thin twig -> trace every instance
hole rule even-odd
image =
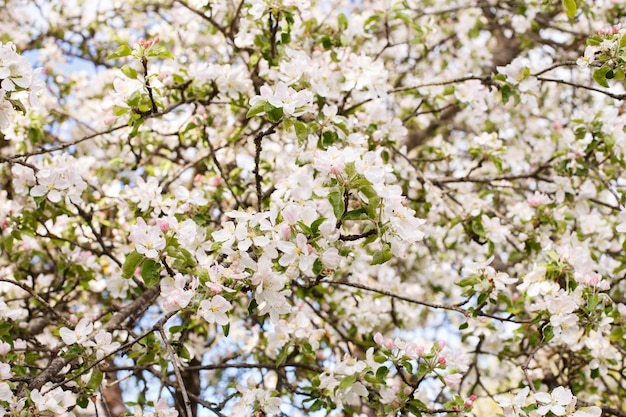
[[[179,367],[181,366],[179,358],[174,351],[167,337],[163,328],[163,323],[160,323],[158,330],[164,343],[165,343],[168,353],[171,359],[174,371],[178,385],[178,389],[180,389],[184,400],[185,410],[187,414],[187,417],[192,417],[193,415],[191,408],[191,404]]]
[[[254,171],[256,187],[257,199],[257,209],[260,213],[262,210],[263,197],[262,186],[262,177],[260,173],[260,155],[262,151],[262,141],[264,137],[269,135],[275,132],[275,128],[281,122],[279,121],[270,126],[269,128],[264,131],[260,132],[254,139],[255,149],[255,167]]]

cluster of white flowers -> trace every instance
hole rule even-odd
[[[9,127],[11,123],[11,119],[16,108],[22,111],[27,109],[26,105],[21,99],[27,96],[27,102],[30,107],[37,108],[41,106],[38,97],[40,92],[45,86],[44,81],[39,77],[40,69],[34,70],[28,60],[23,56],[17,53],[16,46],[11,42],[4,44],[0,43],[0,131]]]
[[[30,189],[30,195],[34,197],[41,197],[46,196],[48,200],[54,203],[59,203],[64,196],[67,204],[79,204],[81,200],[81,195],[87,188],[87,184],[81,176],[88,168],[85,164],[87,160],[79,162],[74,158],[66,154],[60,154],[53,157],[49,164],[40,169],[36,175],[36,185]]]
[[[578,417],[599,417],[602,412],[600,408],[596,406],[576,408],[577,399],[572,393],[570,389],[560,386],[549,392],[538,392],[530,393],[530,389],[526,387],[521,390],[516,394],[497,395],[493,397],[503,409],[505,417],[509,417],[544,416],[550,413],[555,416]]]

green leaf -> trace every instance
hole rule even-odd
[[[313,274],[317,276],[318,275],[322,272],[324,266],[323,265],[323,264],[319,258],[316,258],[314,262],[312,270]]]
[[[144,258],[144,255],[140,254],[136,251],[134,251],[127,255],[124,263],[122,267],[122,277],[126,279],[130,279],[134,274],[137,268]]]
[[[131,108],[114,105],[113,110],[113,114],[117,117],[119,117],[129,112],[130,109]]]
[[[603,87],[608,88],[609,88],[609,84],[608,84],[606,75],[611,69],[608,67],[601,67],[593,72],[593,78],[597,83]]]
[[[306,139],[308,135],[308,129],[306,124],[302,122],[298,121],[294,124],[296,135],[299,142],[299,143],[303,143]]]
[[[253,298],[250,302],[248,306],[248,312],[251,316],[258,306],[257,300]]]
[[[266,105],[266,113],[268,118],[271,122],[276,123],[280,121],[283,117],[284,113],[283,112],[283,108],[277,108],[270,105],[269,104],[270,109],[268,110]]]
[[[132,51],[132,49],[127,45],[122,45],[117,48],[115,52],[111,54],[107,57],[107,60],[110,60],[114,59],[131,55]]]
[[[543,338],[543,342],[546,343],[550,342],[554,337],[554,332],[552,326],[548,326],[550,325],[546,326],[542,329]]]
[[[512,96],[515,96],[515,92],[511,87],[509,84],[503,84],[500,90],[502,98],[502,104],[506,104]]]
[[[151,287],[158,283],[160,278],[160,274],[161,264],[151,259],[146,259],[142,267],[141,274],[143,280],[147,287]]]
[[[89,399],[87,396],[81,395],[76,400],[76,405],[83,409],[87,408],[89,404]]]
[[[349,211],[344,215],[342,219],[345,220],[364,220],[368,218],[368,214],[366,209],[362,208],[361,208]]]
[[[593,310],[598,304],[599,300],[598,295],[594,293],[590,294],[589,294],[587,298],[587,306],[589,310]]]
[[[225,337],[228,337],[230,329],[230,323],[227,324],[223,326],[222,327],[223,332]]]
[[[562,4],[569,19],[573,19],[576,15],[577,7],[575,0],[562,0]]]
[[[150,352],[150,353],[144,355],[139,358],[136,363],[139,366],[146,364],[148,364],[154,362],[155,358],[155,354],[154,352]]]
[[[624,34],[620,39],[619,47],[621,48],[626,47],[626,34]]]
[[[164,46],[162,45],[158,45],[152,47],[147,50],[147,56],[165,58],[173,59],[174,58],[173,54]]]
[[[385,379],[388,373],[389,373],[389,369],[388,368],[384,366],[380,366],[377,371],[376,373],[376,377],[377,381],[383,384],[385,383]]]
[[[137,71],[133,68],[127,65],[124,65],[121,69],[122,73],[131,79],[137,79]]]
[[[338,389],[342,390],[347,388],[351,386],[355,383],[357,379],[357,375],[353,373],[353,375],[346,376],[342,378],[339,384]]]
[[[373,258],[371,265],[375,265],[382,264],[388,261],[392,258],[392,254],[389,243],[383,243],[383,245],[382,249],[374,253]]]
[[[306,235],[311,235],[312,233],[312,232],[311,228],[301,221],[296,222],[301,229],[302,233],[303,233]]]
[[[103,373],[95,367],[92,372],[91,376],[87,384],[87,389],[88,389],[93,392],[97,391],[102,383],[103,379]]]
[[[20,112],[25,115],[27,110],[24,104],[19,100],[17,99],[9,98],[8,100],[12,105],[14,109],[15,110]]]
[[[349,24],[348,19],[344,13],[340,13],[338,17],[338,25],[339,31],[345,31],[348,27]]]
[[[265,106],[266,102],[261,102],[256,104],[248,110],[247,115],[246,113],[246,118],[250,118],[257,115],[261,114],[265,112]]]
[[[328,199],[332,207],[336,218],[339,219],[343,216],[345,209],[345,205],[343,197],[343,190],[340,191],[332,192],[328,194]]]
[[[326,149],[330,146],[339,141],[339,137],[337,133],[334,131],[329,130],[324,132],[323,132],[321,140],[322,141],[318,144],[320,145],[322,149]]]
[[[319,232],[319,228],[321,225],[326,219],[325,217],[320,217],[320,218],[311,223],[311,227],[310,228],[311,232],[313,235],[317,235]]]
[[[285,345],[280,351],[276,359],[276,366],[278,367],[283,364],[287,357],[289,353],[290,347],[289,345]]]

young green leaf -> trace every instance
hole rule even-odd
[[[143,280],[147,287],[151,287],[155,285],[159,281],[160,277],[160,272],[161,264],[151,259],[146,259],[142,267],[141,274]]]
[[[127,255],[124,263],[122,267],[122,277],[126,279],[130,279],[134,274],[137,268],[144,258],[144,255],[140,254],[136,251],[134,251]]]
[[[577,10],[577,6],[575,0],[562,0],[562,4],[569,19],[573,19],[575,17]]]
[[[127,56],[131,55],[132,51],[132,49],[127,45],[122,45],[117,48],[115,52],[111,54],[107,57],[107,60],[110,60]]]

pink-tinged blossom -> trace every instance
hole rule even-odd
[[[330,173],[334,175],[338,175],[344,172],[346,163],[353,162],[355,159],[355,152],[350,149],[340,149],[334,146],[330,146],[324,151],[320,150],[315,153],[313,165],[316,170],[323,173]]]
[[[186,307],[190,302],[192,298],[195,294],[195,290],[197,286],[197,279],[190,280],[190,278],[179,273],[172,277],[162,280],[161,287],[161,297],[163,297],[163,307],[165,311],[176,311]]]
[[[14,376],[11,370],[11,366],[7,363],[4,363],[0,362],[0,378],[1,380],[5,380],[10,378]]]
[[[48,200],[54,203],[58,203],[65,196],[66,203],[80,204],[83,191],[87,188],[87,183],[81,178],[81,173],[84,169],[84,166],[72,157],[65,154],[54,156],[49,165],[42,168],[36,174],[37,183],[30,191],[31,196],[36,197],[47,196]]]
[[[0,401],[5,401],[9,402],[12,401],[13,397],[13,393],[8,383],[6,382],[0,382]]]
[[[320,258],[322,262],[325,267],[330,269],[334,269],[338,268],[341,263],[342,258],[339,253],[339,250],[335,247],[330,247],[323,252]]]
[[[458,373],[454,373],[452,374],[448,374],[443,376],[443,378],[447,386],[457,390],[463,377],[463,375]]]
[[[215,295],[209,300],[204,300],[200,303],[200,307],[198,310],[198,314],[211,324],[216,323],[223,326],[229,323],[227,312],[232,309],[231,304],[223,297],[219,295]]]
[[[277,248],[284,253],[279,260],[279,264],[282,266],[288,266],[291,264],[297,264],[301,271],[310,271],[316,256],[313,252],[312,248],[308,243],[306,236],[300,233],[296,237],[295,242],[278,241]]]
[[[154,259],[158,257],[160,251],[166,248],[166,240],[159,226],[148,226],[143,218],[139,217],[135,225],[131,226],[129,239],[133,242],[138,253],[145,255],[146,257]]]
[[[100,359],[109,354],[116,351],[120,346],[120,342],[113,342],[111,333],[107,332],[101,328],[94,336],[93,340],[95,344],[93,347],[96,352],[97,359]]]

